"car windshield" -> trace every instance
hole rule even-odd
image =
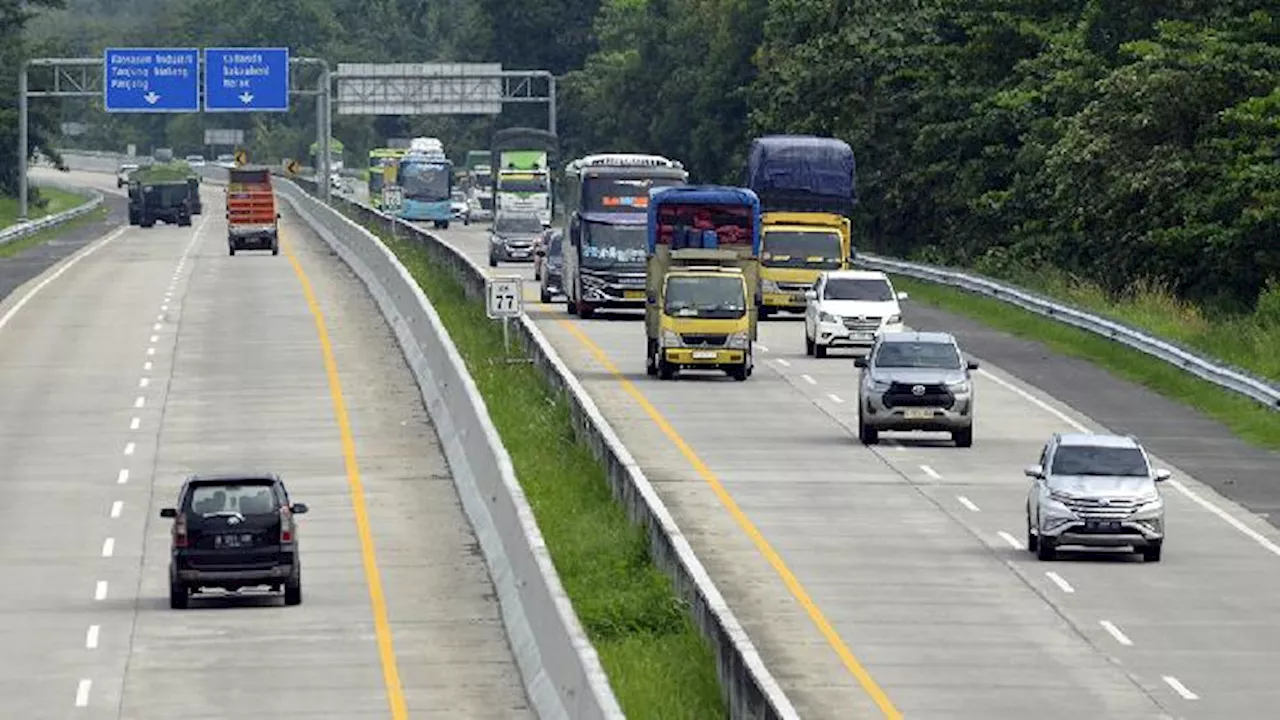
[[[668,278],[665,297],[665,313],[672,316],[733,319],[742,317],[746,311],[742,280],[737,276],[717,277],[675,277]]]
[[[617,263],[635,264],[644,262],[647,257],[646,225],[618,225],[594,222],[583,222],[582,227],[582,254],[585,264],[594,268],[605,268]]]
[[[959,370],[962,366],[960,355],[953,344],[940,342],[883,342],[875,355],[874,366],[884,368],[909,368]]]
[[[272,486],[266,483],[207,483],[193,486],[189,501],[190,512],[206,517],[227,514],[254,515],[269,514],[278,510],[272,495]]]
[[[886,302],[894,300],[894,295],[891,287],[887,280],[880,278],[829,278],[824,286],[823,299],[828,300],[844,300]]]
[[[842,251],[840,234],[832,232],[820,232],[771,230],[764,233],[762,264],[768,267],[801,267],[815,269],[834,269],[840,267]]]
[[[499,215],[494,224],[494,231],[499,234],[532,234],[539,233],[544,229],[539,217],[531,215]]]
[[[1137,447],[1120,447],[1064,445],[1059,447],[1054,455],[1051,471],[1051,475],[1072,476],[1109,476],[1144,477],[1150,474],[1144,455]]]

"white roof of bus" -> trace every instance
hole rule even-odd
[[[602,153],[583,157],[573,161],[569,165],[570,169],[607,166],[620,167],[661,167],[683,169],[682,163],[659,155],[628,153]]]

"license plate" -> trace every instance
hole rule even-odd
[[[907,409],[903,412],[906,419],[931,419],[934,415],[934,410],[930,409],[912,408],[914,409]]]
[[[215,536],[214,541],[215,549],[231,549],[250,546],[252,545],[252,535],[248,534],[220,534]]]
[[[628,290],[624,292],[624,298],[629,299],[642,299],[645,295],[644,291],[638,290]]]
[[[525,257],[529,254],[524,251],[512,251],[511,253],[512,257]]]
[[[1086,521],[1086,528],[1090,530],[1101,531],[1114,531],[1120,529],[1120,523],[1117,521]]]
[[[874,338],[874,333],[866,332],[854,332],[850,334],[853,340],[870,340]]]
[[[717,353],[714,351],[693,351],[691,356],[695,359],[714,359],[717,357]]]

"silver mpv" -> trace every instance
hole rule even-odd
[[[1143,555],[1145,561],[1158,562],[1161,556],[1165,527],[1164,503],[1156,484],[1170,478],[1169,470],[1152,470],[1146,451],[1137,440],[1129,436],[1081,433],[1069,434],[1054,434],[1044,447],[1038,464],[1027,468],[1024,473],[1034,480],[1027,500],[1027,547],[1042,560],[1052,560],[1061,546],[1112,547],[1129,547]]]

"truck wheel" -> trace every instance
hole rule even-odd
[[[566,312],[571,315],[577,315],[577,306],[575,302],[572,298],[567,296],[566,299]]]
[[[761,305],[758,309],[758,320],[764,320],[770,317],[772,313],[772,310]]]
[[[451,222],[446,220],[442,222],[440,226],[441,228],[447,230],[449,227],[450,223]]]
[[[232,245],[229,245],[229,255],[234,257],[236,253],[236,249],[233,243]]]
[[[153,228],[156,222],[156,219],[144,213],[140,219],[140,226],[144,228]]]
[[[672,380],[676,373],[676,369],[673,364],[660,357],[658,360],[658,375],[661,380]]]
[[[953,431],[951,434],[954,442],[957,447],[966,448],[971,447],[973,443],[973,428],[971,426],[962,430]]]
[[[744,381],[748,378],[747,366],[745,363],[739,366],[728,369],[728,374],[736,381]]]
[[[169,580],[170,605],[171,609],[188,609],[190,600],[190,590],[180,582],[172,578]]]
[[[584,302],[578,302],[578,315],[583,319],[590,319],[595,314],[595,308]]]

